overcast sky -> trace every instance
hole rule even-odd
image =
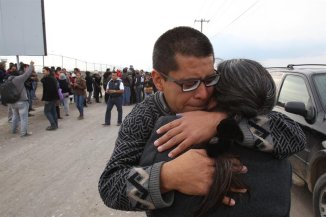
[[[209,37],[213,44],[216,57],[225,59],[230,58],[250,58],[260,61],[265,65],[286,64],[290,62],[318,63],[326,63],[326,0],[206,0],[45,0],[45,12],[47,48],[49,54],[56,54],[73,57],[91,62],[124,66],[134,65],[138,69],[152,70],[151,58],[153,46],[157,38],[168,29],[182,25],[194,27],[200,30],[200,22],[193,22],[202,18],[210,21],[203,23],[203,32]]]

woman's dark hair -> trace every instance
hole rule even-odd
[[[273,108],[275,104],[276,89],[275,84],[271,76],[268,72],[262,65],[255,61],[247,59],[233,59],[221,62],[218,66],[217,71],[220,74],[220,78],[215,90],[215,95],[217,103],[217,110],[235,114],[242,117],[249,118],[259,115],[268,113]]]
[[[152,59],[153,63],[153,68],[161,73],[167,74],[171,71],[178,70],[178,66],[175,58],[176,54],[180,54],[186,56],[203,57],[207,57],[211,56],[214,60],[214,54],[212,45],[209,40],[204,34],[197,30],[190,27],[185,27],[181,26],[169,30],[159,37],[154,46]]]
[[[215,95],[217,103],[217,111],[228,112],[228,118],[221,121],[217,129],[217,137],[216,142],[212,142],[206,146],[207,155],[215,159],[215,174],[212,186],[207,196],[205,196],[199,208],[195,213],[195,217],[200,217],[205,215],[209,209],[222,203],[223,197],[229,192],[231,187],[238,189],[251,189],[243,181],[240,175],[232,171],[233,164],[231,159],[238,157],[227,152],[230,147],[243,141],[243,135],[237,123],[243,118],[251,118],[260,115],[266,114],[273,109],[275,101],[276,90],[274,82],[271,76],[268,72],[262,65],[255,61],[246,59],[234,59],[221,62],[218,66],[217,71],[220,75],[220,79],[216,86]]]

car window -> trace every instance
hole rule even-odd
[[[304,80],[302,77],[294,75],[287,75],[284,80],[283,85],[282,85],[279,97],[278,102],[277,104],[283,106],[288,102],[293,101],[302,102],[307,106],[310,100],[310,97]]]
[[[323,106],[326,111],[326,74],[317,74],[313,76],[314,83],[315,81],[317,91],[320,98]]]

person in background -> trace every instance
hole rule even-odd
[[[51,72],[51,76],[53,73],[53,75],[57,81],[58,82],[59,82],[59,78],[61,71],[61,67],[57,67],[54,71],[52,69]],[[59,98],[56,102],[56,106],[55,106],[57,114],[57,118],[60,119],[62,119],[60,112],[60,100]],[[59,83],[57,85],[59,88]]]
[[[153,82],[149,73],[146,73],[145,76],[144,85],[143,83],[145,98],[146,98],[152,95],[154,92],[153,88],[154,86]]]
[[[28,112],[29,106],[27,92],[24,84],[26,80],[30,77],[34,69],[34,62],[32,61],[31,60],[30,64],[23,74],[9,78],[7,79],[12,79],[12,81],[15,86],[20,93],[20,97],[18,101],[15,103],[11,104],[11,108],[13,116],[12,119],[12,123],[11,127],[12,133],[16,133],[19,120],[20,122],[20,128],[21,134],[20,132],[21,137],[32,135],[32,133],[28,131]],[[14,74],[13,72],[12,75]]]
[[[100,103],[100,99],[99,101],[100,96],[99,93],[100,95],[101,89],[101,77],[99,73],[95,73],[93,77],[94,94],[94,96],[96,103]]]
[[[65,74],[64,73],[60,73],[59,80],[59,87],[61,88],[64,99],[63,98],[64,111],[66,116],[69,116],[69,96],[71,91]]]
[[[144,87],[145,75],[144,70],[141,69],[139,72],[141,79],[141,102],[145,97]]]
[[[86,85],[87,89],[86,87],[88,94],[86,103],[87,102],[89,104],[93,103],[91,101],[91,99],[93,91],[93,77],[92,77],[90,72],[88,71],[86,71],[86,75],[85,79],[86,81]]]
[[[75,102],[75,97],[74,88],[73,88],[76,81],[76,74],[74,72],[70,72],[69,75],[69,84],[71,88],[71,92],[72,90],[70,97],[69,95],[70,100],[70,104],[71,103]]]
[[[73,87],[74,87],[75,98],[76,106],[79,112],[78,120],[80,120],[84,119],[84,103],[86,95],[86,82],[81,75],[81,73],[78,68],[75,72],[76,74],[76,82],[75,82]]]
[[[1,61],[0,64],[0,86],[4,81],[4,80],[6,77],[6,63],[5,61]],[[1,104],[6,105],[6,104],[1,101]],[[0,96],[0,101],[1,99],[1,94]]]
[[[55,70],[54,76],[58,81],[59,79],[59,78],[61,71],[61,67],[57,67]]]
[[[54,76],[54,74],[49,67],[44,67],[42,73],[43,71],[43,76],[41,80],[43,87],[42,101],[44,101],[44,113],[46,117],[50,123],[50,126],[46,127],[46,130],[51,131],[58,129],[58,118],[56,108],[56,104],[59,99],[58,91],[59,85],[58,87],[58,82]]]
[[[15,76],[19,75],[19,72],[17,70],[17,64],[11,63],[9,63],[9,70],[8,68],[6,77],[7,79],[10,75]],[[12,119],[13,115],[12,110],[12,105],[10,104],[8,104],[8,122],[11,123],[12,123]]]
[[[5,61],[1,61],[0,64],[0,84],[1,84],[3,83],[6,76],[6,63]]]
[[[102,81],[102,73],[100,72],[95,73],[98,74],[99,78],[99,83],[100,87],[99,92],[99,97],[102,98],[103,98],[102,91],[102,87],[101,89],[102,85],[103,85],[101,79]]]
[[[140,71],[136,70],[135,75],[135,81],[134,85],[136,96],[136,103],[140,103],[142,100],[142,77],[139,72]]]
[[[39,79],[38,78],[37,73],[34,71],[36,70],[34,70],[31,76],[32,82],[32,93],[31,91],[32,100],[36,100],[37,99],[36,92],[38,84]]]
[[[124,87],[123,100],[123,104],[124,106],[129,105],[130,105],[130,101],[131,93],[130,91],[131,81],[128,75],[128,70],[129,69],[125,68],[123,70],[122,76],[122,80]]]
[[[122,122],[122,105],[124,88],[123,83],[118,77],[116,71],[113,71],[112,74],[111,80],[109,81],[107,85],[106,92],[110,94],[107,105],[105,117],[105,121],[104,126],[109,126],[111,123],[111,111],[114,105],[117,107],[118,115],[117,126],[120,126]]]
[[[107,84],[111,79],[111,72],[109,67],[103,75],[103,88],[105,92],[104,95],[105,93],[104,98],[106,105],[109,97],[109,94],[106,92]]]
[[[136,90],[135,92],[136,88],[135,84],[136,80],[136,74],[135,70],[132,65],[131,65],[129,69],[128,70],[128,75],[131,81],[131,85],[130,88],[131,92],[130,103],[133,104],[137,103]]]
[[[33,108],[33,101],[32,96],[33,86],[32,82],[34,81],[32,80],[36,78],[34,77],[33,76],[33,72],[30,77],[26,80],[24,84],[26,89],[27,94],[29,103],[29,111],[28,116],[30,117],[35,115],[29,113],[32,111],[36,111]],[[29,66],[28,64],[23,64],[23,69],[25,73],[28,70]]]

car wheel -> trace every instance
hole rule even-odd
[[[313,203],[315,215],[317,217],[326,217],[326,174],[323,174],[323,175],[319,177],[315,185],[313,193]]]

